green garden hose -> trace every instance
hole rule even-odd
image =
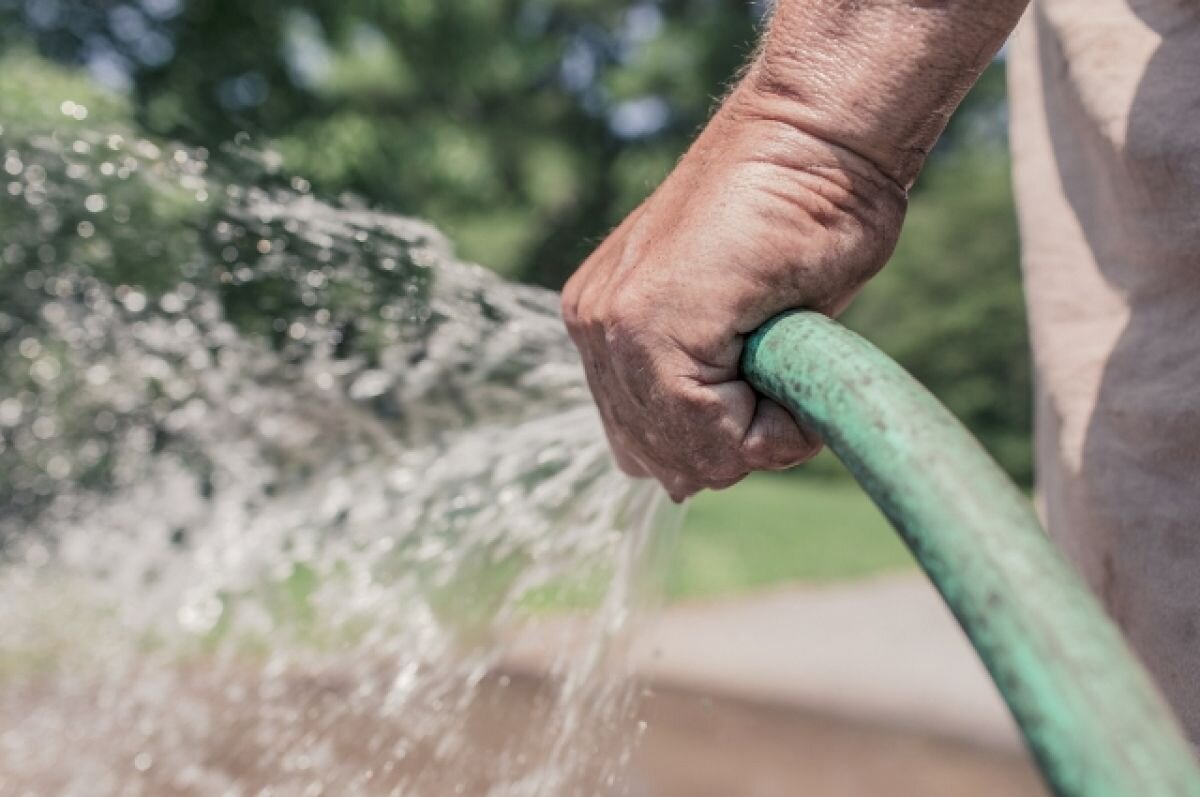
[[[891,521],[960,622],[1002,693],[1051,789],[1062,797],[1200,797],[1200,774],[1191,749],[1151,681],[1090,592],[1045,535],[1025,497],[947,409],[891,359],[863,339],[821,314],[795,311],[775,318],[751,336],[742,361],[746,377],[759,391],[781,403],[820,434]]]

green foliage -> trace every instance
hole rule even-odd
[[[41,58],[26,48],[18,48],[3,57],[0,72],[0,120],[8,130],[48,130],[73,121],[86,121],[91,125],[129,125],[132,121],[133,110],[127,98],[98,86],[78,70],[55,65]],[[84,111],[77,111],[77,105],[83,105]],[[63,105],[68,99],[72,105]]]
[[[87,99],[92,118],[132,115],[143,128],[216,150],[240,129],[282,153],[284,169],[311,180],[317,193],[355,192],[371,203],[430,219],[447,230],[463,255],[520,279],[557,287],[600,238],[651,191],[672,166],[754,44],[761,6],[740,0],[302,0],[244,3],[227,0],[58,0],[50,5],[0,2],[0,44],[30,42],[57,60],[96,66],[96,52],[112,54],[131,83],[131,98]],[[844,319],[886,349],[944,400],[1017,478],[1030,479],[1028,354],[1017,269],[1017,244],[1003,143],[1004,71],[998,64],[986,73],[948,129],[914,195],[908,225],[896,256]],[[49,95],[91,96],[96,91],[73,74],[58,69],[27,80],[33,59],[22,55],[2,81],[0,124],[59,112],[39,99]],[[257,292],[238,289],[247,323],[259,311]],[[52,18],[31,17],[33,7],[57,9]]]
[[[120,58],[133,85],[139,119],[153,132],[212,148],[242,129],[278,148],[288,169],[311,180],[321,194],[351,190],[387,207],[433,220],[457,242],[464,256],[521,278],[557,287],[588,251],[668,170],[750,48],[761,12],[743,0],[479,0],[383,2],[376,0],[302,0],[244,3],[221,0],[127,3],[111,0],[57,0],[51,22],[0,9],[1,40],[19,38],[24,25],[45,52],[67,60],[92,60],[100,42]],[[146,36],[160,36],[171,53],[144,52]]]

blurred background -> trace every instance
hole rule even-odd
[[[215,151],[238,135],[279,154],[284,172],[300,176],[320,195],[351,193],[372,206],[429,219],[445,231],[461,255],[515,280],[557,288],[603,236],[667,174],[753,47],[767,4],[742,0],[287,0],[240,3],[217,0],[0,0],[0,86],[6,116],[24,121],[45,113],[37,101],[68,82],[86,82],[92,118],[111,116],[150,133]],[[844,317],[846,323],[880,345],[941,398],[1021,484],[1030,484],[1030,378],[1006,147],[1004,63],[998,59],[962,106],[913,192],[909,219],[895,258]],[[837,577],[905,564],[906,557],[834,463],[825,458],[787,477],[759,477],[728,493],[698,499],[668,589],[681,597],[793,579]],[[830,534],[784,535],[799,490],[815,525]],[[733,519],[752,536],[753,544],[738,545],[728,534]]]
[[[664,178],[755,46],[769,3],[744,0],[186,0],[0,0],[0,125],[32,124],[67,111],[44,98],[70,96],[88,111],[89,122],[118,124],[217,154],[234,140],[271,154],[273,170],[319,195],[355,197],[353,202],[430,220],[447,234],[458,254],[512,280],[558,289],[593,246]],[[1004,61],[994,62],[955,117],[912,194],[908,221],[895,258],[842,319],[898,360],[952,409],[1021,485],[1031,485],[1029,365],[1007,151]],[[722,599],[770,586],[800,583],[840,583],[914,567],[902,546],[835,460],[826,455],[789,474],[755,476],[733,489],[696,498],[669,566],[666,587],[669,600]],[[142,272],[157,268],[152,256],[130,250]]]

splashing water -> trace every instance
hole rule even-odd
[[[648,485],[631,483],[615,472],[552,293],[506,283],[480,268],[455,261],[443,237],[424,223],[312,197],[304,180],[283,181],[269,157],[165,147],[127,132],[76,129],[2,131],[0,143],[0,579],[0,794],[29,795],[595,795],[621,793],[620,765],[629,754],[631,686],[607,663],[641,598],[640,586],[675,515]],[[603,599],[577,643],[546,665],[550,686],[504,670],[506,648],[538,602],[589,601]]]

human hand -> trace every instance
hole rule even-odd
[[[563,315],[570,333],[579,350],[618,465],[630,475],[656,477],[677,502],[702,489],[729,487],[754,470],[786,468],[812,457],[821,447],[815,433],[800,427],[783,407],[758,394],[738,375],[744,336],[781,311],[801,307],[836,315],[891,255],[903,219],[906,188],[867,159],[792,124],[778,106],[787,99],[760,91],[747,79],[732,94],[665,182],[602,243],[568,282],[563,293]]]

